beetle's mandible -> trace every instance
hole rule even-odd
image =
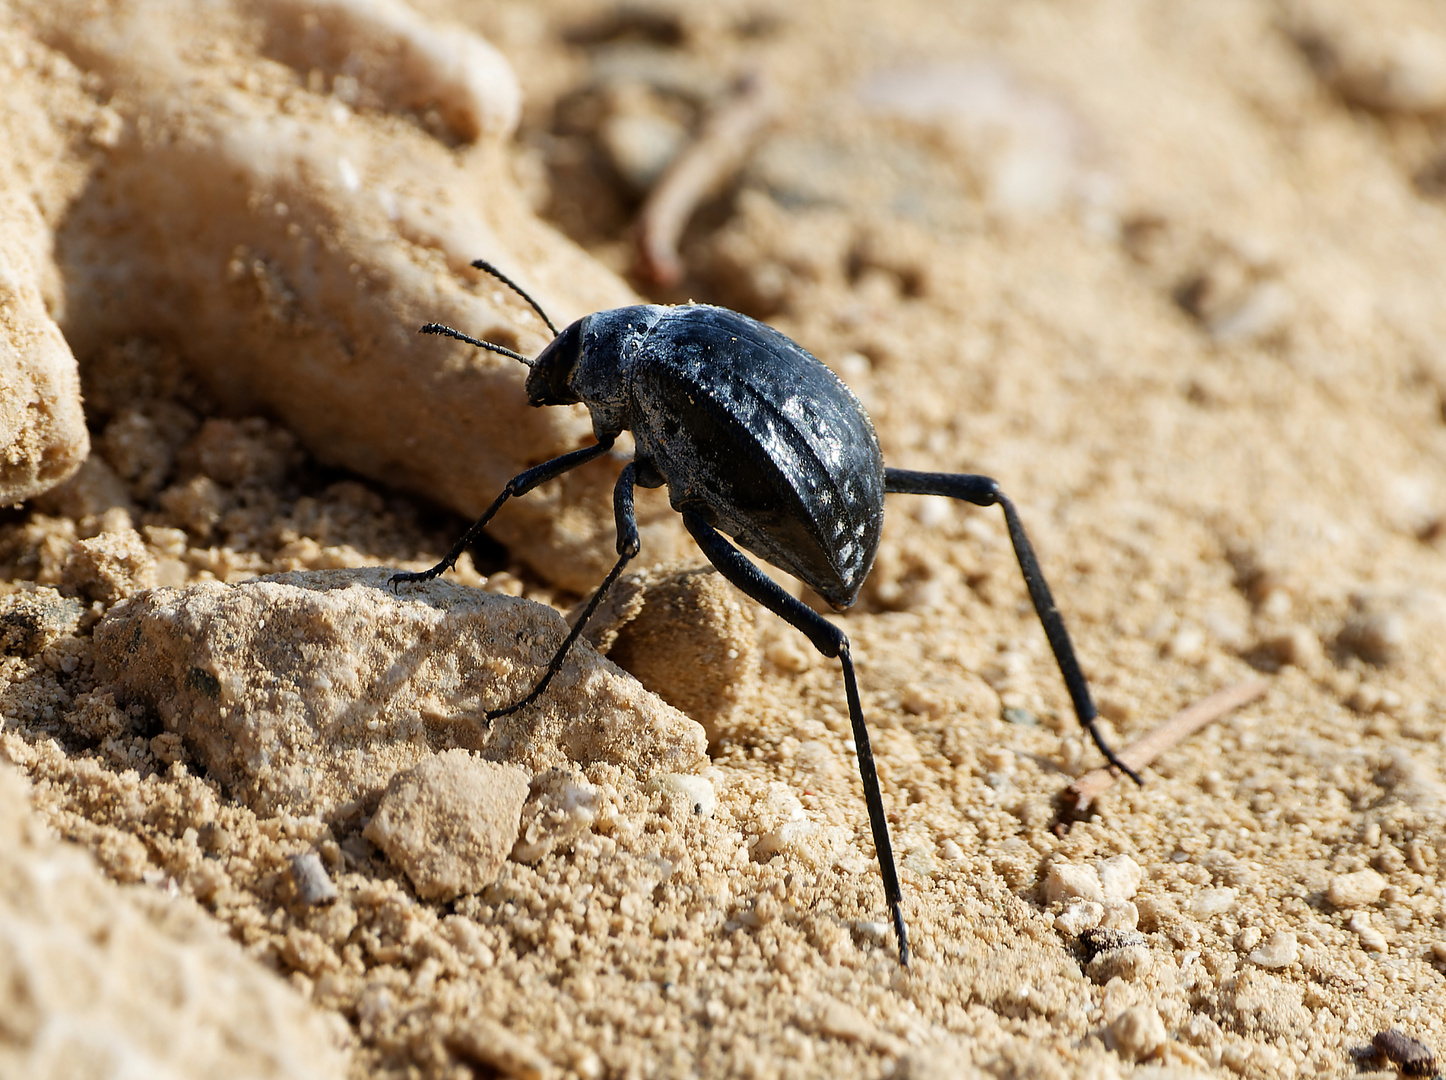
[[[487,718],[511,714],[542,695],[605,594],[639,550],[633,488],[667,486],[670,503],[707,558],[736,587],[804,633],[821,654],[840,660],[864,794],[902,964],[909,955],[899,882],[847,638],[843,631],[782,589],[724,536],[804,581],[837,610],[851,606],[872,566],[881,534],[885,492],[939,495],[1002,509],[1024,579],[1080,721],[1109,763],[1139,782],[1103,740],[1086,680],[1016,510],[995,481],[985,476],[907,471],[885,467],[873,425],[858,399],[836,375],[798,344],[762,323],[731,310],[705,305],[639,305],[590,314],[559,331],[536,302],[512,280],[482,259],[472,264],[519,293],[555,335],[536,360],[434,323],[420,328],[511,357],[531,367],[525,386],[533,407],[584,403],[591,416],[596,443],[543,463],[516,476],[439,564],[424,572],[395,574],[392,584],[429,580],[449,569],[506,501],[607,452],[623,430],[632,430],[637,452],[618,478],[614,494],[618,559],[530,694]]]

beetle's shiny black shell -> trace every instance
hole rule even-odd
[[[860,402],[838,377],[798,344],[764,324],[733,311],[708,305],[648,309],[650,328],[629,342],[623,364],[629,383],[628,417],[640,457],[651,461],[667,481],[672,507],[696,511],[747,549],[802,579],[837,609],[852,605],[873,563],[881,534],[885,467],[875,431]]]

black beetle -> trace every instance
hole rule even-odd
[[[706,305],[639,305],[590,314],[559,331],[527,293],[488,262],[472,263],[517,292],[541,317],[555,337],[535,360],[435,323],[420,328],[511,357],[531,367],[525,386],[532,406],[586,404],[598,442],[543,463],[516,476],[439,564],[424,572],[396,574],[392,584],[428,580],[448,570],[504,502],[607,452],[624,429],[633,431],[637,453],[618,478],[614,496],[618,559],[531,693],[508,708],[487,713],[490,720],[520,710],[542,694],[608,589],[639,550],[633,487],[668,487],[670,502],[707,558],[737,588],[802,631],[822,654],[841,661],[863,789],[902,964],[909,960],[899,881],[846,634],[838,627],[783,590],[720,533],[807,583],[838,611],[851,606],[872,566],[880,539],[885,492],[939,495],[1002,508],[1018,562],[1080,722],[1110,763],[1139,782],[1100,736],[1088,685],[1015,508],[991,478],[974,475],[915,472],[885,467],[871,420],[854,394],[824,364],[783,334],[735,311]]]

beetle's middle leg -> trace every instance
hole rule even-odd
[[[509,498],[527,493],[535,487],[600,456],[610,450],[615,440],[614,436],[604,436],[598,443],[551,459],[523,472],[508,482],[503,491],[464,534],[440,562],[426,571],[418,572],[400,572],[392,576],[388,583],[394,587],[398,584],[431,580],[455,566],[457,560]]]
[[[909,953],[907,933],[902,911],[902,896],[867,727],[864,720],[848,639],[844,632],[811,608],[787,593],[694,511],[682,511],[683,523],[711,563],[737,588],[805,634],[821,654],[840,659],[863,788],[886,897],[891,910],[902,965],[908,967]]]
[[[640,541],[635,512],[634,488],[639,482],[639,463],[634,461],[625,466],[618,478],[614,491],[614,505],[619,559],[595,593],[552,659],[541,679],[526,697],[512,705],[486,713],[488,721],[517,712],[537,699],[546,689],[565,661],[568,654],[609,589],[640,550]],[[648,479],[649,467],[642,463],[643,480]]]
[[[1136,771],[1122,761],[1105,741],[1097,726],[1098,713],[1066,628],[1042,572],[1036,555],[1013,504],[1004,494],[995,480],[979,475],[917,472],[887,467],[885,474],[885,492],[933,495],[955,498],[983,507],[999,505],[1003,511],[1013,547],[1034,606],[1062,675],[1079,721],[1109,763],[1140,785],[1142,780]]]

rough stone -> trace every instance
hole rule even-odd
[[[81,848],[54,841],[27,804],[27,786],[9,764],[0,766],[0,1017],[0,1074],[9,1077],[108,1076],[297,1078],[342,1078],[347,1065],[324,1019],[269,970],[247,956],[192,905],[150,892],[128,892],[107,881]]]
[[[384,788],[394,774],[444,749],[462,747],[536,771],[570,762],[627,764],[641,773],[689,770],[703,758],[704,731],[580,642],[545,694],[528,709],[486,724],[481,714],[517,701],[531,689],[568,631],[559,614],[533,602],[436,581],[392,592],[387,568],[291,573],[233,586],[212,583],[146,592],[113,609],[95,630],[98,675],[122,702],[138,701],[157,711],[167,730],[180,733],[190,753],[236,797],[262,812],[321,813]]]
[[[628,576],[605,601],[596,625],[590,624],[586,633],[608,657],[672,705],[701,723],[714,743],[739,711],[745,710],[757,690],[760,664],[752,603],[712,567],[661,567]]]
[[[529,789],[528,774],[516,767],[484,761],[463,749],[447,750],[395,776],[363,835],[404,870],[421,898],[444,901],[479,891],[494,880],[518,838],[519,818]]]
[[[275,415],[319,459],[428,496],[473,517],[522,469],[576,446],[591,430],[579,409],[528,409],[522,364],[454,342],[416,334],[416,327],[435,320],[535,353],[551,336],[521,300],[469,265],[480,256],[516,275],[559,323],[636,300],[629,288],[536,217],[517,188],[501,145],[518,118],[518,83],[507,62],[475,31],[432,23],[396,0],[335,0],[319,5],[270,0],[261,4],[85,6],[66,2],[32,7],[37,34],[108,90],[117,120],[105,138],[105,168],[91,173],[54,237],[37,227],[38,270],[0,248],[0,290],[23,296],[8,330],[27,389],[5,397],[14,424],[40,418],[43,429],[7,436],[26,443],[0,496],[18,499],[66,478],[87,451],[70,347],[84,357],[126,338],[181,339],[194,375],[231,412]],[[493,524],[492,533],[553,582],[581,593],[597,585],[613,560],[611,489],[619,464],[603,459],[519,501]],[[204,56],[232,55],[239,40],[258,41],[271,76],[216,95],[193,95]],[[687,538],[661,492],[640,492],[644,548],[651,560],[678,558]],[[46,314],[37,285],[58,268],[62,339]],[[386,113],[425,118],[435,111],[445,138],[387,120]],[[290,64],[303,85],[272,86]],[[446,143],[475,140],[464,159]]]
[[[1364,907],[1375,903],[1387,884],[1386,879],[1375,870],[1367,868],[1356,872],[1338,875],[1331,879],[1326,891],[1327,900],[1338,909],[1348,909]]]

